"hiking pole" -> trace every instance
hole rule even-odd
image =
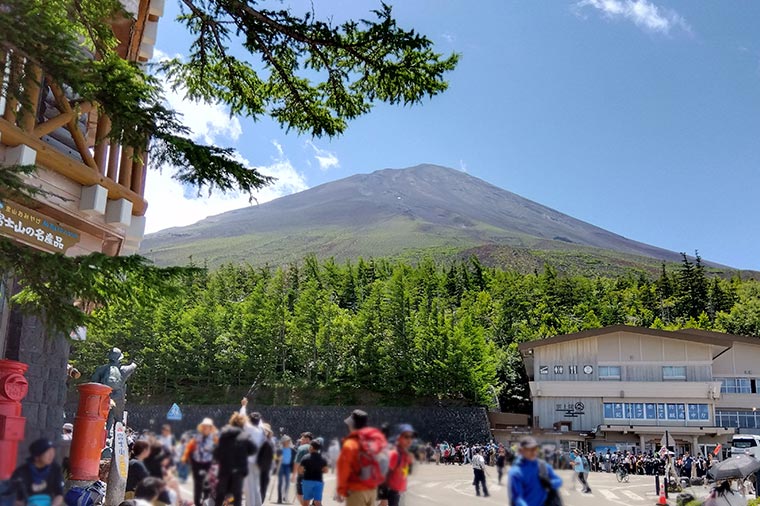
[[[260,369],[255,379],[249,388],[247,392],[244,397],[249,398],[247,397],[252,397],[256,392],[258,388],[258,383],[260,379],[262,374],[263,373]]]

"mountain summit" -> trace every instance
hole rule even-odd
[[[147,236],[142,247],[143,253],[161,264],[184,263],[191,255],[196,262],[206,261],[210,264],[245,261],[255,265],[276,264],[299,260],[309,253],[340,259],[379,256],[410,256],[426,251],[456,253],[474,248],[494,246],[530,250],[605,250],[652,259],[672,261],[680,257],[675,253],[626,238],[574,218],[495,186],[466,173],[439,166],[426,164],[404,169],[386,169],[367,174],[359,174],[261,204],[210,217],[190,226],[169,229]]]

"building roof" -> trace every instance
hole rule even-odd
[[[627,332],[671,339],[681,340],[719,346],[730,347],[736,342],[760,345],[760,337],[743,336],[697,329],[665,330],[623,325],[614,325],[596,329],[592,329],[570,334],[559,335],[522,343],[517,346],[522,353],[534,348],[556,344],[587,338],[611,334],[617,332]]]

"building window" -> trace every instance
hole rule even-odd
[[[627,410],[627,405],[620,403],[604,403],[604,417],[610,419],[626,419],[625,411]]]
[[[688,420],[693,421],[708,421],[710,412],[708,404],[688,404],[688,405],[677,403],[660,404],[650,403],[604,403],[604,418],[609,419],[642,420],[659,420],[682,421]],[[746,419],[743,423],[746,425],[750,423]]]
[[[721,381],[721,393],[738,394],[748,394],[752,393],[751,384],[751,380],[748,378],[715,378]]]
[[[688,404],[688,414],[689,420],[695,420],[704,421],[709,420],[709,408],[707,404]]]
[[[716,410],[715,419],[716,417],[716,425],[723,427],[730,427],[746,429],[753,429],[760,428],[760,417],[756,412],[750,411],[740,411]]]
[[[667,381],[670,380],[686,380],[686,366],[663,366],[663,380]]]
[[[599,366],[598,371],[599,379],[604,380],[621,380],[621,366]]]

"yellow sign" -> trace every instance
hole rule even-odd
[[[129,461],[128,448],[128,444],[124,425],[120,422],[115,423],[115,436],[113,457],[116,461],[119,474],[123,479],[127,479]]]
[[[64,253],[72,246],[76,245],[80,239],[79,233],[54,221],[39,213],[7,200],[0,200],[0,235],[17,239],[43,250],[55,253]]]

